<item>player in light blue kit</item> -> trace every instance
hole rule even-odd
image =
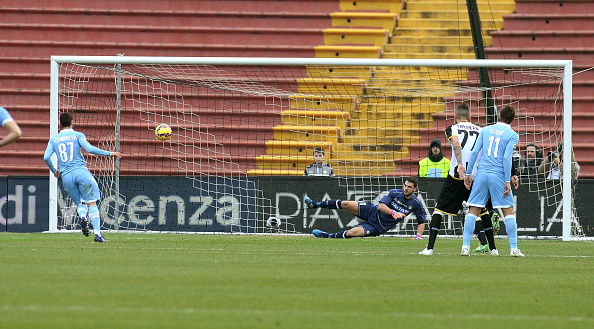
[[[93,146],[86,140],[86,136],[82,133],[73,130],[73,116],[69,113],[62,113],[60,117],[60,123],[63,129],[56,135],[49,140],[47,148],[44,155],[44,160],[56,178],[62,178],[62,184],[77,207],[77,212],[81,219],[81,228],[84,235],[89,237],[88,219],[91,221],[95,235],[94,242],[106,242],[100,231],[100,217],[98,208],[96,203],[100,198],[100,193],[98,185],[95,179],[87,168],[85,160],[81,152],[81,147],[91,154],[110,156],[121,158],[121,153],[102,150]],[[55,168],[51,161],[51,156],[55,153],[58,159],[58,169]]]
[[[315,203],[307,196],[304,201],[307,207],[311,209],[317,208],[340,209],[348,210],[359,218],[363,220],[359,225],[348,230],[330,234],[317,229],[312,232],[314,236],[322,238],[345,238],[375,236],[382,234],[393,228],[399,222],[409,214],[414,212],[418,221],[417,233],[413,239],[422,239],[422,235],[425,225],[425,211],[423,206],[414,193],[418,185],[418,179],[415,177],[408,177],[404,184],[403,189],[392,189],[380,200],[378,205],[368,202],[364,202],[341,200],[329,200]]]
[[[468,189],[472,189],[467,203],[470,208],[464,224],[463,243],[461,255],[467,257],[470,253],[470,241],[475,227],[475,223],[481,209],[485,207],[487,201],[490,197],[494,208],[501,208],[505,219],[505,223],[510,245],[510,256],[517,257],[525,257],[517,247],[517,224],[513,209],[514,201],[510,183],[511,179],[512,154],[519,140],[519,136],[510,126],[515,117],[515,109],[511,106],[506,106],[501,109],[498,123],[482,129],[476,142],[466,168],[465,185]],[[471,172],[480,154],[480,158],[474,182]]]
[[[0,125],[10,133],[0,140],[0,147],[8,145],[14,142],[21,137],[22,133],[20,128],[16,122],[5,108],[0,107]]]

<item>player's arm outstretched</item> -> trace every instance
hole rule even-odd
[[[406,216],[404,213],[398,212],[396,210],[392,209],[384,203],[380,202],[378,205],[378,210],[393,217],[393,218],[397,220]]]
[[[114,157],[121,158],[121,153],[119,152],[112,152],[103,150],[99,148],[93,146],[87,141],[85,136],[83,134],[81,139],[80,137],[79,140],[79,144],[88,152],[97,155],[101,155],[110,156]]]

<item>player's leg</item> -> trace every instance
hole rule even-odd
[[[360,224],[360,225],[350,229],[334,233],[329,233],[319,230],[313,230],[312,234],[317,237],[324,238],[345,238],[362,237],[376,235],[376,229],[372,227],[368,228],[366,227],[371,224],[364,222]]]
[[[379,229],[372,223],[367,220],[375,221],[378,212],[377,205],[366,202],[342,201],[343,208],[358,216],[358,217],[364,221],[357,226],[348,230],[346,230],[334,233],[327,233],[319,230],[315,230],[312,232],[314,236],[325,238],[351,238],[356,237],[377,236],[384,232]]]
[[[486,206],[481,215],[481,221],[483,226],[483,230],[486,240],[488,243],[488,251],[490,251],[492,255],[498,255],[498,253],[495,242],[494,238],[494,234],[491,219],[491,213],[492,212],[488,211],[493,209],[492,204],[490,199],[489,199]],[[485,244],[482,241],[480,242]]]
[[[510,249],[510,256],[515,257],[524,257],[524,255],[517,246],[517,224],[515,215],[512,207],[508,208],[503,208],[502,210],[505,220],[505,225],[507,234],[509,239]]]
[[[482,216],[477,219],[477,220],[475,224],[474,234],[476,235],[480,243],[477,248],[471,251],[473,252],[485,252],[489,251],[489,248],[487,240],[483,226],[483,216]]]
[[[450,176],[448,176],[438,197],[437,203],[430,222],[429,236],[428,243],[425,249],[418,254],[424,255],[432,255],[435,242],[440,230],[444,215],[457,214],[462,207],[463,202],[467,200],[470,193],[469,189],[466,189],[462,180],[457,180]]]
[[[80,174],[78,182],[79,187],[79,191],[81,194],[81,199],[88,207],[88,217],[92,224],[96,242],[106,242],[105,238],[102,235],[100,229],[100,215],[98,207],[96,201],[100,199],[100,193],[98,185],[96,181],[90,172],[86,171],[84,174]]]
[[[496,208],[501,208],[505,221],[506,231],[509,239],[510,249],[510,255],[514,257],[525,257],[517,247],[517,227],[516,218],[513,209],[514,204],[512,192],[505,196],[503,195],[505,182],[501,179],[491,186],[490,187],[493,206]]]
[[[465,219],[463,234],[463,243],[461,255],[469,255],[471,238],[475,228],[476,221],[485,205],[489,197],[489,191],[488,187],[489,181],[489,175],[480,172],[475,178],[469,198],[467,203],[470,207],[469,212]]]
[[[81,230],[84,236],[89,236],[88,223],[87,219],[88,213],[88,208],[85,204],[81,202],[81,196],[77,184],[77,179],[76,170],[63,176],[62,177],[62,184],[65,189],[72,200],[77,206],[77,212],[81,220]]]
[[[308,208],[313,209],[317,208],[338,209],[344,209],[349,211],[355,215],[358,215],[358,202],[354,201],[345,201],[338,199],[328,200],[319,202],[315,202],[308,197],[305,197],[304,202]]]

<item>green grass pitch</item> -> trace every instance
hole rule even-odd
[[[509,257],[508,240],[497,240],[502,257],[492,257],[486,254],[473,254],[469,257],[459,257],[461,239],[438,239],[433,257],[418,255],[427,241],[388,237],[344,240],[315,238],[306,236],[184,235],[149,234],[107,234],[108,243],[100,244],[78,234],[15,234],[1,233],[0,238],[0,328],[507,328],[594,328],[594,244],[590,242],[575,242],[520,240],[520,247],[527,257],[522,259]]]

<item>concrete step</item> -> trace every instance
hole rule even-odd
[[[561,0],[563,1],[555,0],[516,0],[516,12],[522,14],[526,13],[541,14],[549,14],[553,13],[558,14],[587,13],[594,13],[594,1],[590,0]]]
[[[302,156],[304,157],[309,156],[313,158],[313,152],[315,148],[322,147],[326,151],[325,158],[328,159],[332,159],[333,154],[334,150],[333,148],[333,144],[326,142],[313,142],[301,141],[279,140],[270,140],[265,143],[267,150],[267,154],[272,155],[297,156]]]
[[[293,125],[322,126],[335,126],[343,129],[349,126],[349,113],[342,111],[326,111],[304,110],[286,110],[281,112],[282,120],[282,124]]]
[[[450,28],[420,27],[418,28],[414,27],[404,28],[400,27],[395,30],[394,36],[403,37],[471,37],[471,32],[470,27],[463,26],[458,28]],[[485,29],[484,26],[482,30],[485,37],[491,32],[495,29]]]
[[[539,109],[529,108],[518,108],[516,114],[515,125],[520,125],[530,127],[540,127],[546,130],[548,127],[560,125],[562,121],[559,116],[563,115],[550,112],[539,111]],[[575,128],[583,128],[592,127],[594,124],[594,113],[572,113],[572,123]],[[443,126],[443,122],[451,121],[452,123],[453,116],[452,112],[447,113],[445,112],[434,113],[433,118],[437,126]]]
[[[334,126],[302,126],[283,125],[273,127],[273,138],[269,138],[269,140],[273,139],[277,140],[288,141],[323,142],[335,144],[341,139],[341,128]]]
[[[412,11],[421,11],[425,10],[430,11],[466,11],[467,13],[466,1],[450,1],[428,0],[410,0],[406,2],[406,9]],[[497,11],[506,11],[510,12],[514,11],[515,7],[514,1],[505,0],[495,1],[487,1],[479,0],[477,3],[479,12],[487,12],[492,10]]]
[[[296,95],[298,94],[289,96],[290,102],[290,107],[293,109],[325,110],[331,110],[350,111],[357,106],[357,97],[346,95]]]
[[[365,82],[359,79],[337,79],[337,80],[329,78],[303,78],[298,81],[299,92],[304,94],[343,95],[357,96],[363,94]]]
[[[308,66],[307,75],[312,78],[321,77],[336,79],[345,78],[353,79],[351,78],[358,78],[362,80],[368,80],[374,73],[374,67],[356,67],[348,66],[350,67],[342,66],[335,67],[323,66]]]
[[[432,10],[433,11],[462,11],[467,10],[466,1],[440,1],[436,0],[428,1],[422,1],[416,0],[414,1],[407,1],[406,6],[407,10],[414,11]],[[484,12],[493,10],[498,11],[507,11],[511,12],[515,10],[515,5],[513,1],[477,1],[479,12]]]
[[[516,14],[504,16],[504,30],[509,31],[571,31],[580,30],[585,31],[592,30],[594,25],[594,14],[586,12],[571,14],[560,14],[556,13],[542,14]]]
[[[222,1],[200,0],[189,1],[185,0],[154,0],[150,1],[142,0],[129,0],[125,1],[113,0],[104,0],[99,2],[91,0],[84,0],[76,1],[75,5],[71,0],[55,0],[50,2],[43,0],[28,0],[24,3],[20,0],[3,0],[3,6],[12,7],[53,8],[67,8],[100,9],[109,8],[113,10],[128,10],[140,8],[147,10],[171,10],[179,11],[194,10],[217,11],[233,11],[238,12],[242,11],[261,12],[306,12],[311,11],[314,7],[316,12],[333,12],[340,11],[339,4],[336,0],[288,0],[284,1],[254,0],[249,1],[241,0],[228,0]]]
[[[304,46],[284,45],[280,46],[258,45],[226,44],[220,44],[206,45],[202,44],[154,43],[117,43],[84,41],[86,42],[58,41],[40,41],[18,40],[10,41],[0,40],[0,46],[3,50],[3,57],[48,57],[57,54],[96,56],[112,56],[123,53],[129,56],[168,56],[191,57],[214,57],[218,56],[235,57],[315,57],[316,52],[314,46]]]
[[[247,175],[252,176],[302,176],[304,172],[303,170],[295,169],[296,170],[290,169],[253,169],[247,171]]]
[[[594,58],[592,55],[594,52],[594,47],[584,48],[556,48],[552,47],[542,48],[538,47],[534,48],[523,47],[503,48],[490,47],[485,49],[486,54],[488,59],[528,59],[551,60],[573,60],[573,63],[582,65],[590,65],[594,66]]]
[[[434,52],[430,53],[405,53],[387,52],[382,53],[382,58],[401,59],[475,59],[475,53],[438,53]]]
[[[355,11],[356,12],[378,12],[399,13],[401,12],[403,5],[401,1],[387,0],[359,0],[357,1],[339,1],[340,7],[340,11],[349,12]]]
[[[381,47],[371,46],[338,46],[332,45],[330,46],[318,46],[314,47],[315,51],[315,57],[322,58],[381,58]]]
[[[299,28],[272,28],[204,27],[156,27],[121,25],[73,25],[51,24],[0,24],[0,36],[5,40],[26,40],[32,43],[39,41],[63,41],[66,34],[69,42],[87,42],[91,40],[95,43],[149,43],[164,44],[171,43],[192,45],[198,41],[203,45],[215,45],[228,44],[269,46],[282,45],[316,46],[324,43],[323,29]],[[383,40],[387,39],[382,33]]]
[[[398,24],[398,28],[412,28],[421,26],[424,28],[444,28],[455,29],[464,28],[462,29],[470,28],[470,24],[467,17],[456,19],[441,19],[437,20],[429,19],[399,19]],[[503,19],[482,20],[481,24],[483,29],[501,29],[503,26]]]
[[[432,10],[428,8],[421,10],[406,10],[402,12],[400,16],[400,20],[405,19],[433,19],[437,20],[452,19],[457,18],[460,20],[467,20],[468,22],[469,16],[468,11],[464,5],[464,10],[449,10],[451,11],[440,9],[436,10]],[[514,10],[489,10],[483,13],[488,17],[488,19],[496,18],[500,20],[503,15],[511,14]],[[482,15],[482,12],[479,7],[479,11]]]
[[[419,44],[428,45],[457,45],[472,46],[473,42],[472,38],[469,34],[469,36],[434,36],[436,37],[428,36],[397,36],[390,38],[390,45],[421,45]],[[485,45],[491,45],[491,36],[485,36],[483,39]]]
[[[389,34],[388,30],[378,29],[343,29],[333,28],[323,30],[324,44],[328,46],[333,45],[351,45],[374,46],[381,46],[389,42]]]
[[[223,77],[213,78],[202,78],[201,82],[219,86],[232,85],[240,89],[242,86],[251,91],[255,91],[258,86],[262,90],[279,89],[279,93],[297,92],[298,88],[298,82],[294,77],[284,78],[281,76],[268,78],[263,75],[261,77],[221,78]],[[50,74],[46,73],[0,73],[0,88],[30,88],[32,89],[48,87],[50,82]],[[94,76],[92,78],[74,75],[69,78],[75,78],[80,81],[84,79],[99,84],[113,84],[113,75]],[[217,93],[214,88],[209,91],[211,96]],[[219,94],[224,93],[222,86],[218,91]]]
[[[492,35],[494,41],[493,46],[502,48],[539,47],[547,48],[556,47],[561,48],[570,47],[574,48],[579,47],[587,47],[594,48],[594,25],[591,31],[582,31],[578,30],[574,31],[501,31],[493,32]]]
[[[388,31],[391,36],[395,28],[397,20],[397,14],[393,13],[380,13],[358,12],[336,12],[330,14],[332,21],[332,26],[336,28],[379,28]]]
[[[314,161],[312,156],[294,156],[272,155],[261,155],[261,156],[254,157],[259,169],[264,169],[268,170],[272,169],[277,170],[300,170],[303,174],[303,170]]]
[[[473,45],[469,44],[416,44],[386,44],[383,48],[385,53],[408,53],[406,52],[415,53],[434,53],[453,54],[470,53],[474,55],[474,49]]]
[[[52,8],[0,7],[0,22],[7,24],[15,24],[33,22],[37,24],[98,25],[111,25],[115,26],[124,25],[135,26],[202,27],[273,28],[328,28],[332,27],[332,20],[327,12],[260,12],[238,11],[211,11],[187,10],[183,11],[169,10],[147,10],[143,7],[132,9]]]

